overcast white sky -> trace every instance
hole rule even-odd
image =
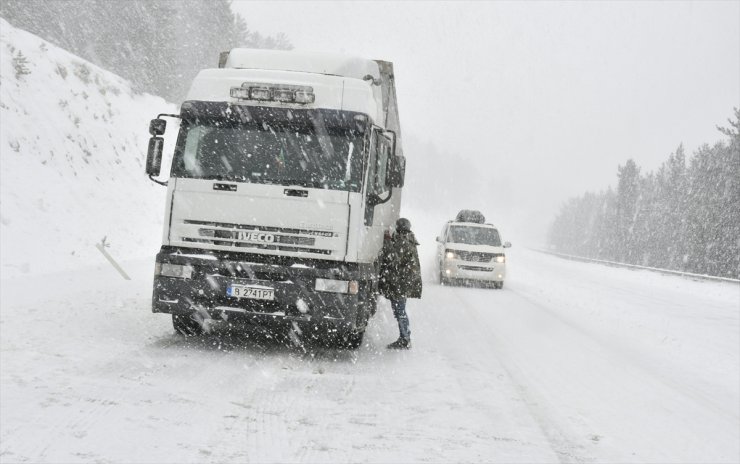
[[[426,153],[407,150],[410,177],[421,163],[443,170],[445,162],[463,158],[476,167],[477,185],[496,184],[489,192],[471,191],[469,179],[452,179],[446,192],[463,206],[476,206],[502,221],[529,238],[540,235],[523,232],[537,228],[541,233],[563,200],[588,190],[598,190],[615,183],[617,166],[631,157],[648,170],[655,169],[682,141],[690,153],[699,145],[722,139],[715,126],[724,125],[734,106],[740,106],[740,2],[448,2],[234,2],[232,7],[246,18],[250,28],[269,34],[286,32],[296,49],[344,53],[394,61],[403,134],[431,144],[443,155],[424,160]],[[417,197],[429,203],[435,192],[407,191],[407,203]],[[475,195],[487,198],[483,204],[472,199]]]

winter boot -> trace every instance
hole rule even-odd
[[[410,349],[411,347],[411,343],[409,339],[399,338],[399,339],[392,343],[387,346],[388,349]]]

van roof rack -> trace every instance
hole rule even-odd
[[[459,211],[456,217],[455,222],[468,222],[472,223],[485,224],[485,217],[480,211],[476,210],[469,210],[465,209]]]

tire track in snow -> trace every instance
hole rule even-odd
[[[665,461],[675,460],[677,455],[702,461],[714,455],[714,448],[706,448],[707,437],[720,437],[729,444],[732,439],[728,434],[733,429],[731,421],[724,420],[721,427],[702,407],[698,407],[681,389],[677,389],[654,372],[647,370],[621,347],[561,318],[552,308],[532,300],[513,286],[509,286],[509,297],[501,301],[511,306],[510,312],[484,307],[469,294],[459,298],[467,303],[468,312],[479,321],[478,327],[485,327],[497,337],[490,339],[493,348],[503,356],[504,365],[531,400],[535,416],[541,417],[544,429],[564,436],[574,457],[590,459],[590,455],[580,456],[581,451],[597,446],[601,449],[593,453],[618,461],[641,459]],[[650,438],[656,431],[675,428],[678,434],[660,433]],[[673,421],[691,418],[683,427]],[[724,458],[719,453],[713,458],[721,462]],[[639,421],[627,427],[636,417]],[[693,426],[697,430],[689,434]]]
[[[314,411],[309,392],[323,386],[319,382],[327,377],[316,373],[315,364],[322,364],[313,357],[318,353],[300,354],[286,349],[284,355],[279,348],[277,358],[270,353],[260,355],[251,366],[246,366],[238,373],[228,374],[229,370],[216,369],[215,374],[227,375],[226,384],[240,385],[226,401],[219,403],[222,407],[215,412],[222,418],[222,425],[208,437],[203,448],[209,450],[208,459],[235,460],[257,462],[305,462],[326,461],[326,452],[331,448],[324,441],[327,421],[319,420],[316,424],[311,422],[316,415],[320,416],[322,411]],[[339,397],[346,397],[352,390],[355,379],[349,378],[340,382],[333,379],[329,384],[329,389],[340,391]],[[233,350],[227,356],[232,357],[241,355],[240,350]]]
[[[35,389],[43,391],[46,397],[41,404],[42,410],[52,412],[54,418],[50,421],[48,414],[36,415],[29,426],[19,433],[3,437],[3,445],[13,449],[16,443],[20,443],[18,454],[33,461],[44,461],[51,448],[56,445],[57,440],[47,439],[43,447],[39,448],[39,441],[34,438],[43,429],[63,442],[71,438],[83,440],[102,418],[107,417],[119,406],[123,404],[131,390],[128,385],[120,385],[112,389],[107,385],[99,384],[98,375],[107,372],[117,372],[119,377],[127,381],[135,380],[141,383],[143,379],[154,372],[137,364],[132,364],[130,360],[142,358],[129,356],[124,360],[119,359],[105,362],[101,367],[87,368],[81,371],[76,363],[66,367],[62,365],[60,376],[67,379],[84,379],[84,383],[75,385],[74,390],[70,384],[67,389],[58,389],[51,391],[41,382]],[[79,458],[100,459],[95,453],[68,453]],[[173,346],[172,341],[163,346]],[[43,347],[53,343],[49,340]],[[78,410],[72,411],[72,404]],[[144,350],[137,350],[140,355]]]
[[[605,337],[597,337],[595,333],[590,332],[580,323],[558,313],[551,307],[545,305],[523,292],[511,288],[513,293],[552,318],[556,319],[563,324],[602,347],[605,351],[629,361],[630,365],[640,370],[644,376],[649,376],[660,382],[667,387],[684,395],[689,399],[701,404],[706,408],[711,410],[718,415],[724,416],[728,423],[728,427],[737,423],[740,411],[734,411],[719,403],[717,399],[703,391],[697,386],[681,383],[648,365],[644,353],[638,353],[629,346],[624,346]],[[664,298],[651,298],[652,301],[669,301]]]
[[[462,293],[478,290],[491,293],[491,297],[501,295],[504,290],[475,289],[464,287],[445,287],[451,290],[450,294],[461,303],[460,307],[464,313],[476,322],[467,328],[476,335],[468,334],[468,338],[473,338],[488,346],[488,350],[476,350],[480,353],[484,353],[495,358],[497,362],[503,369],[507,378],[514,386],[517,394],[528,411],[530,416],[539,429],[542,435],[547,441],[548,445],[560,463],[580,463],[593,462],[594,458],[585,454],[582,446],[578,445],[576,440],[567,434],[553,423],[545,412],[539,406],[526,387],[521,376],[511,365],[510,361],[501,356],[501,352],[495,344],[491,342],[491,336],[494,332],[490,331],[487,323],[480,318],[475,304],[463,297]],[[468,353],[472,356],[480,356],[476,353]]]

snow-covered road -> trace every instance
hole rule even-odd
[[[426,281],[423,300],[409,303],[414,345],[411,351],[388,351],[383,347],[398,335],[387,301],[372,321],[364,345],[356,352],[313,349],[305,354],[256,333],[237,335],[222,333],[187,340],[173,334],[168,316],[149,313],[152,262],[124,263],[133,281],[125,281],[110,268],[2,281],[0,312],[1,367],[0,462],[549,462],[740,462],[740,285],[708,282],[568,261],[517,248],[509,253],[509,278],[503,290],[443,287]],[[427,274],[431,265],[430,249],[425,251]]]

